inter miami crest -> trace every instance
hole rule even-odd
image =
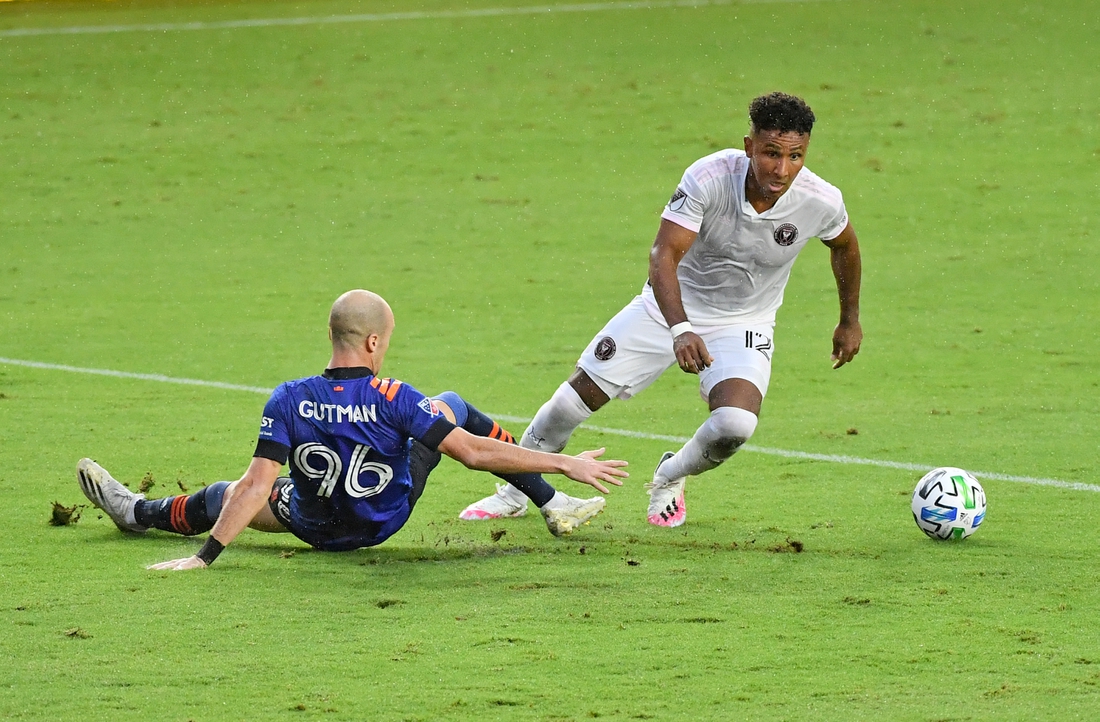
[[[668,209],[675,212],[681,210],[687,198],[686,194],[678,188],[671,198],[667,205]]]
[[[599,360],[606,361],[612,358],[616,351],[616,345],[614,340],[609,336],[605,336],[599,340],[594,350],[594,356]]]
[[[789,223],[784,223],[775,229],[773,237],[776,243],[784,247],[792,245],[798,239],[798,231],[797,227]]]

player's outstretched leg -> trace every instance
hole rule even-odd
[[[651,483],[645,486],[651,497],[646,519],[656,526],[677,527],[686,521],[686,508],[684,498],[684,489],[687,476],[699,474],[716,467],[732,456],[751,436],[757,425],[757,416],[751,412],[737,407],[724,406],[715,409],[687,443],[677,453],[666,452],[659,463]]]
[[[144,500],[144,495],[133,493],[110,475],[104,468],[89,458],[83,458],[77,464],[77,480],[85,496],[98,508],[103,509],[121,531],[144,533],[148,527],[138,523],[135,517],[135,508],[138,502]]]
[[[549,529],[555,536],[567,535],[602,511],[606,502],[601,496],[588,499],[575,498],[556,490],[538,474],[495,474],[508,483],[504,486],[497,485],[498,493],[466,508],[459,516],[464,520],[478,520],[523,516],[526,512],[528,498],[540,508]],[[514,437],[497,423],[453,392],[446,392],[435,397],[454,411],[456,424],[470,433],[497,439],[506,443],[515,443]]]
[[[521,437],[518,445],[533,450],[556,453],[564,449],[573,431],[593,413],[569,383],[565,381],[539,410]],[[526,511],[527,496],[512,484],[497,485],[497,492],[470,505],[459,517],[465,519],[488,519],[523,515]]]
[[[223,498],[231,483],[223,481],[212,484],[191,495],[181,495],[146,501],[143,494],[134,493],[112,477],[106,469],[90,459],[84,458],[77,465],[78,483],[89,500],[108,515],[122,531],[145,532],[149,527],[190,536],[210,531],[221,512]]]
[[[189,536],[200,534],[211,530],[216,522],[221,511],[225,494],[231,484],[225,481],[219,481],[209,485],[190,495],[179,495],[153,500],[139,501],[135,507],[135,516],[138,523],[150,527]]]

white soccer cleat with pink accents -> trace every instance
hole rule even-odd
[[[522,517],[527,513],[527,497],[509,487],[496,484],[497,492],[470,505],[460,513],[459,519],[463,520],[472,521]],[[516,493],[523,501],[518,501],[515,497]]]
[[[667,527],[678,527],[686,521],[686,508],[684,496],[686,477],[669,480],[659,476],[655,470],[653,482],[646,483],[645,488],[650,496],[650,501],[646,520],[653,525]],[[675,452],[665,452],[658,465],[657,470],[667,460],[673,456]]]

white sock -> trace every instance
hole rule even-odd
[[[559,452],[564,449],[572,433],[577,427],[591,416],[592,412],[569,384],[566,382],[561,384],[550,399],[540,408],[519,440],[519,445],[525,448],[547,452]]]
[[[689,441],[672,457],[660,465],[654,476],[655,481],[668,481],[702,473],[718,466],[736,452],[751,436],[757,425],[757,416],[747,410],[735,407],[721,407],[714,410]]]
[[[509,483],[506,483],[502,485],[498,485],[498,493],[516,505],[527,505],[528,497],[516,487]]]
[[[593,413],[568,382],[563,382],[548,401],[544,403],[519,439],[519,445],[524,448],[540,451],[556,453],[564,449],[573,431]],[[511,484],[505,484],[498,492],[517,504],[526,501],[527,497]],[[561,492],[557,492],[556,496],[542,508],[559,508]]]
[[[570,499],[571,498],[560,491],[556,491],[555,495],[545,504],[540,508],[541,510],[560,509],[565,507]]]

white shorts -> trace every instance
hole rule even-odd
[[[611,398],[627,399],[648,387],[667,369],[677,364],[669,329],[654,319],[646,310],[642,299],[639,295],[609,321],[584,350],[577,364]],[[712,365],[700,373],[700,393],[704,401],[708,399],[710,391],[721,381],[732,378],[745,379],[754,384],[764,397],[769,386],[773,348],[773,326],[723,326],[697,330],[713,359]]]

